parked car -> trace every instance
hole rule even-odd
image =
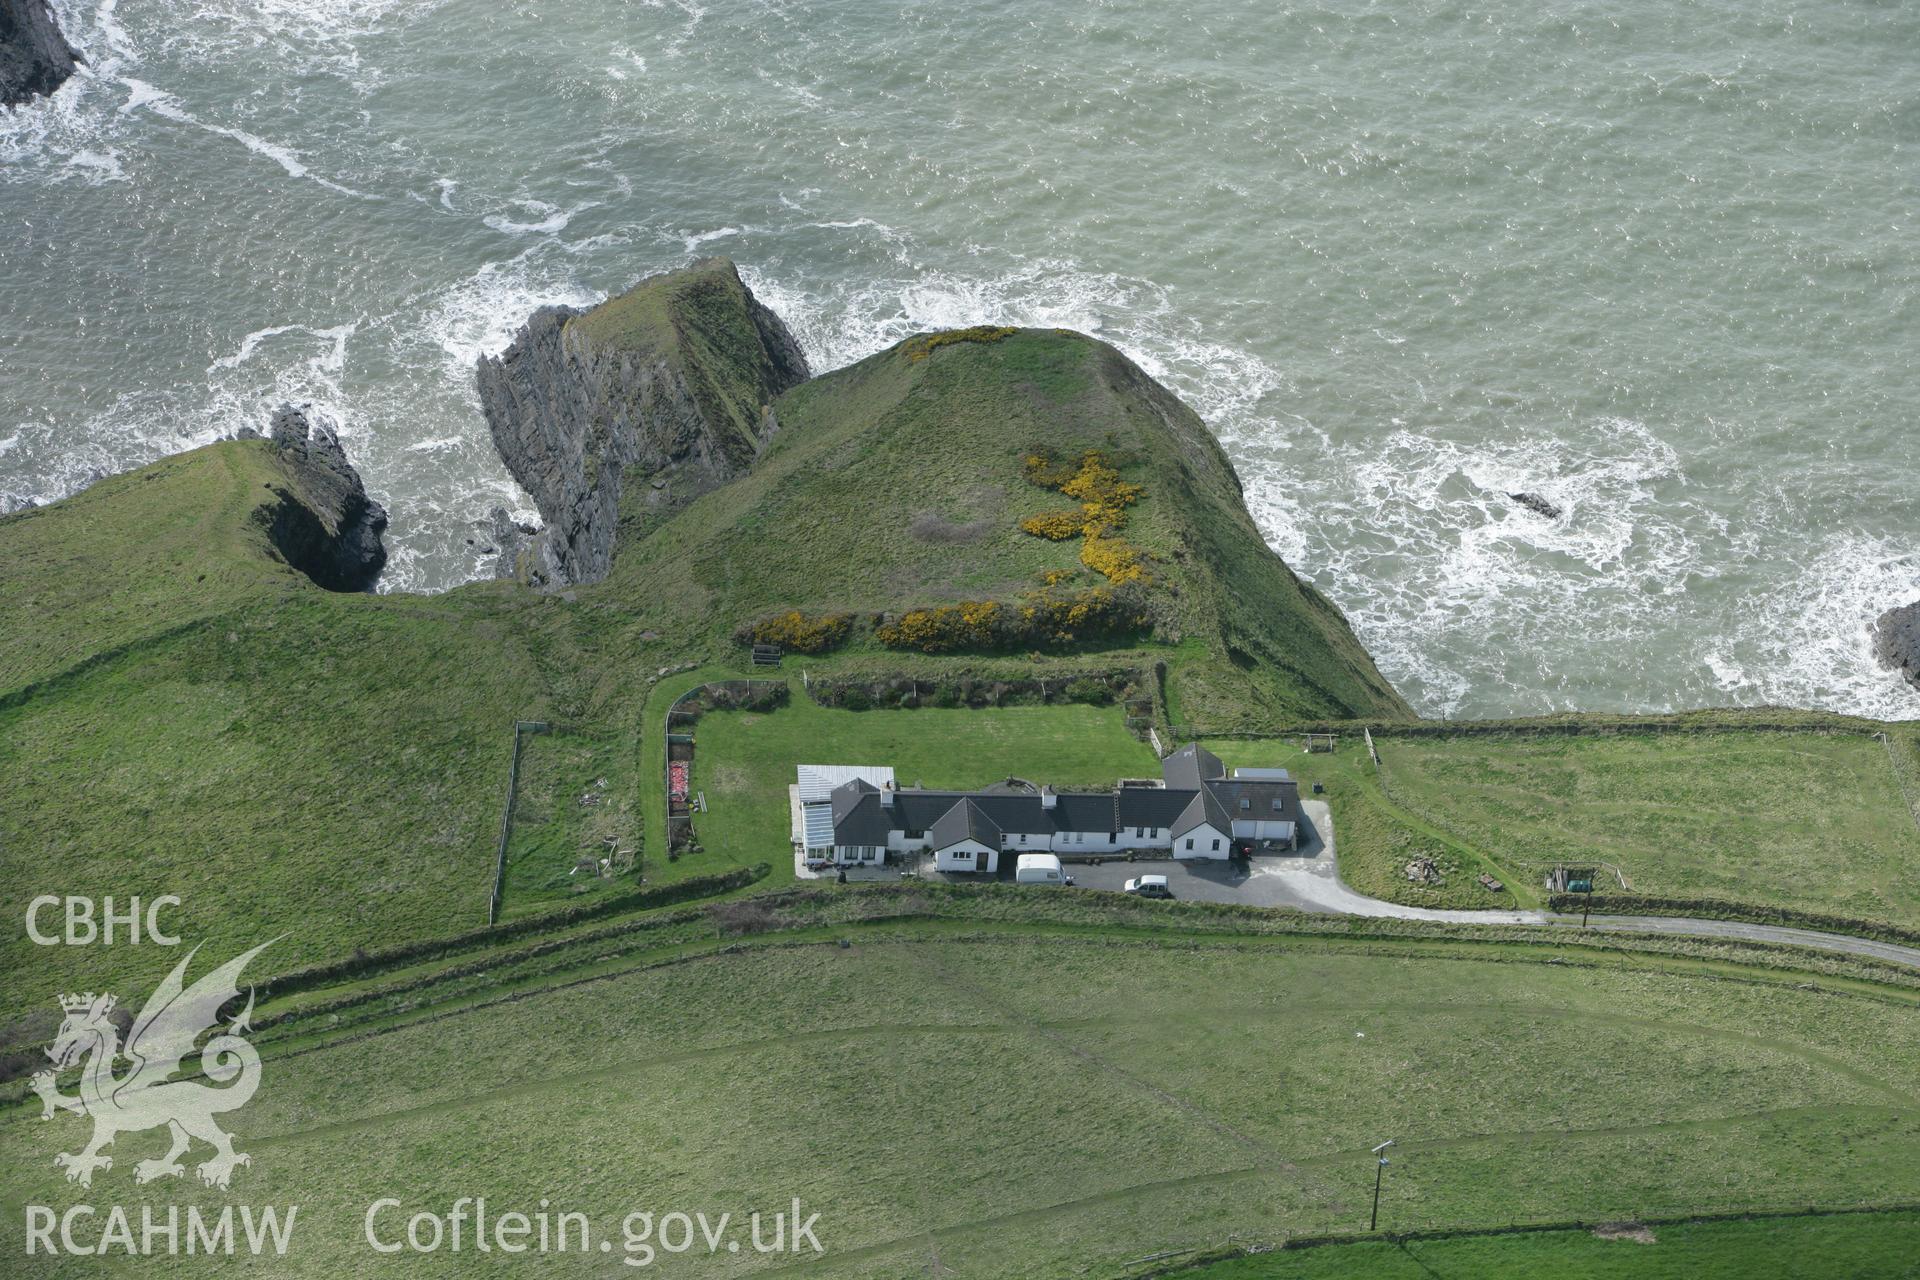
[[[1123,887],[1124,892],[1148,898],[1169,899],[1174,897],[1165,875],[1145,875],[1127,880]]]

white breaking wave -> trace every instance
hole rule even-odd
[[[591,306],[607,296],[578,282],[569,265],[552,267],[539,246],[507,261],[488,264],[424,300],[424,317],[417,331],[444,355],[443,375],[470,389],[474,367],[482,355],[495,355],[504,350],[532,312],[544,305]]]
[[[553,234],[565,229],[574,217],[586,210],[598,206],[598,201],[588,201],[565,211],[546,201],[522,198],[511,201],[510,206],[514,209],[537,215],[533,221],[517,221],[502,214],[489,214],[483,220],[486,226],[503,233],[517,235],[540,234]]]
[[[122,113],[144,110],[176,122],[190,125],[240,143],[250,151],[272,160],[290,177],[310,180],[324,187],[346,195],[367,199],[374,197],[312,173],[293,149],[269,141],[247,131],[203,121],[186,111],[174,95],[137,79],[124,76],[120,81],[129,89],[129,98],[121,109]]]

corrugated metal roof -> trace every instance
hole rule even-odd
[[[796,768],[801,802],[805,804],[828,800],[835,788],[857,779],[865,781],[878,790],[892,786],[894,782],[894,769],[888,766],[802,764]]]

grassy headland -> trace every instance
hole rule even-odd
[[[702,872],[669,864],[651,786],[667,700],[685,684],[656,681],[660,669],[698,664],[700,678],[749,671],[737,629],[776,607],[855,613],[861,622],[848,646],[803,660],[813,675],[1021,678],[1092,668],[1127,669],[1157,703],[1157,662],[1184,712],[1242,726],[1295,716],[1408,715],[1330,604],[1267,550],[1243,509],[1231,467],[1199,419],[1111,348],[1077,334],[1047,330],[899,348],[793,388],[772,407],[782,427],[750,471],[658,523],[633,522],[606,581],[557,594],[486,582],[430,598],[325,592],[283,560],[267,534],[269,508],[302,495],[268,441],[223,442],[108,480],[65,502],[0,519],[0,755],[0,909],[17,919],[40,893],[184,898],[178,924],[216,948],[284,934],[262,963],[273,973],[471,928],[484,921],[515,720],[549,720],[563,736],[534,742],[527,766],[532,805],[508,854],[512,914],[596,888],[566,873],[613,834],[649,881]],[[1065,593],[1104,582],[1074,547],[1020,532],[1019,520],[1063,501],[1028,480],[1024,460],[1033,450],[1103,451],[1144,488],[1124,535],[1150,559],[1152,627],[1136,637],[951,655],[888,650],[873,640],[872,617],[965,597],[1016,602],[1050,570]],[[671,354],[675,367],[730,405],[744,393],[726,366],[748,339],[730,265],[682,272],[672,308],[649,286],[572,321],[615,346]],[[44,987],[121,983],[133,953],[37,949],[16,930],[0,942],[0,958]],[[0,1025],[45,999],[16,984],[0,1007]],[[577,805],[605,777],[611,807]],[[621,501],[649,492],[637,467]],[[570,762],[566,743],[594,745]]]

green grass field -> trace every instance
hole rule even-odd
[[[1109,785],[1122,776],[1158,776],[1158,763],[1150,748],[1127,733],[1118,709],[1078,705],[1018,706],[992,710],[938,709],[848,711],[819,707],[797,689],[790,705],[770,714],[713,712],[699,720],[693,786],[706,794],[710,811],[695,820],[705,851],[682,857],[682,869],[710,870],[765,861],[775,865],[774,884],[793,879],[788,794],[798,763],[891,764],[902,786],[978,787],[1013,776],[1065,785]]]
[[[1909,993],[1853,994],[1815,979],[1796,986],[1590,956],[1581,965],[1529,963],[1525,948],[1463,944],[1444,954],[1382,942],[1363,948],[1166,933],[1157,939],[1042,929],[1004,935],[983,922],[961,936],[923,924],[842,931],[854,945],[756,945],[425,1017],[268,1051],[266,1085],[232,1127],[254,1159],[229,1195],[170,1184],[165,1201],[301,1205],[299,1238],[275,1275],[433,1275],[473,1270],[475,1257],[379,1258],[360,1241],[365,1206],[385,1195],[443,1213],[459,1195],[487,1195],[496,1212],[552,1201],[612,1232],[631,1209],[746,1212],[802,1199],[821,1212],[822,1276],[899,1276],[940,1264],[961,1275],[1111,1275],[1152,1254],[1364,1227],[1374,1142],[1398,1139],[1382,1226],[1395,1229],[1911,1200],[1920,1189],[1920,1010]],[[78,1121],[41,1122],[37,1106],[0,1111],[0,1200],[13,1223],[26,1205],[133,1197],[130,1163],[159,1149],[158,1135],[124,1137],[91,1193],[61,1184],[50,1158],[78,1142]],[[746,1274],[765,1259],[676,1257],[674,1275]],[[152,1272],[202,1271],[220,1264],[186,1258],[142,1263]]]
[[[1487,852],[1536,884],[1555,861],[1615,863],[1635,894],[1788,907],[1912,927],[1920,924],[1920,836],[1885,748],[1864,734],[1741,732],[1607,735],[1487,736],[1382,740],[1386,791],[1393,802],[1464,845]]]
[[[643,784],[636,775],[637,745],[621,735],[591,733],[563,726],[524,737],[504,882],[504,916],[511,917],[632,883],[620,874],[642,843],[637,794]],[[576,864],[587,858],[612,862],[613,874],[575,873]]]
[[[1176,1273],[1184,1280],[1526,1280],[1549,1276],[1559,1280],[1804,1280],[1911,1280],[1920,1275],[1920,1213],[1899,1212],[1679,1223],[1651,1229],[1652,1240],[1602,1236],[1586,1229],[1496,1236],[1334,1245],[1266,1254]]]
[[[1540,895],[1513,873],[1494,851],[1474,848],[1397,805],[1384,792],[1358,732],[1341,735],[1333,752],[1308,754],[1299,739],[1207,740],[1204,744],[1229,766],[1286,767],[1302,782],[1302,795],[1311,798],[1312,783],[1322,783],[1334,822],[1340,876],[1358,891],[1386,900],[1433,908],[1493,909],[1535,904]],[[1405,874],[1406,864],[1416,857],[1430,857],[1444,874],[1438,885],[1410,883]],[[1499,893],[1487,891],[1476,879],[1485,872],[1507,887]]]

